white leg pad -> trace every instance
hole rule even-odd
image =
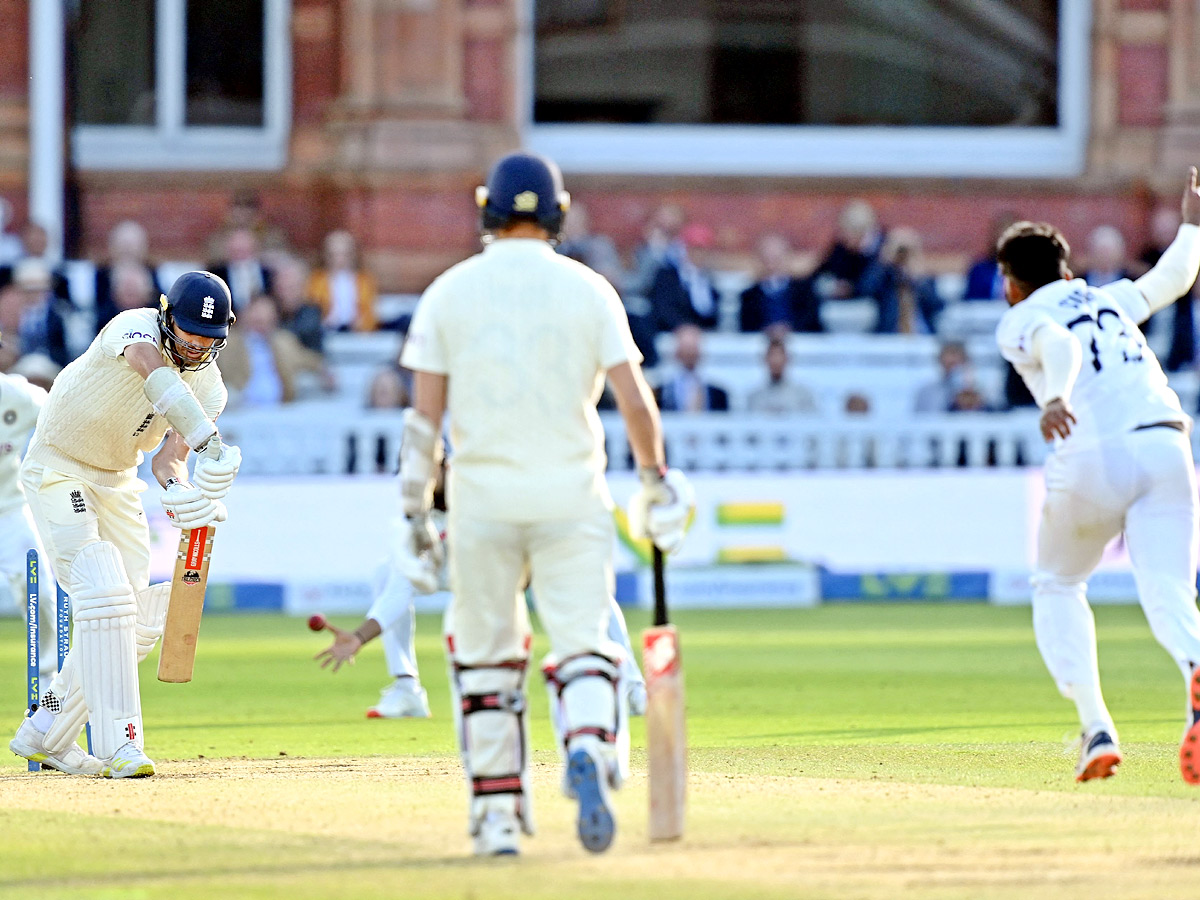
[[[132,740],[142,747],[142,724],[137,666],[136,627],[137,604],[116,547],[108,541],[87,545],[75,556],[71,566],[72,599],[75,621],[75,655],[86,704],[91,713],[94,756],[108,760],[122,745]]]
[[[71,744],[76,743],[89,715],[82,688],[77,675],[78,651],[73,648],[65,658],[63,668],[53,680],[49,689],[43,693],[41,707],[55,716],[53,723],[47,731],[44,741],[47,748],[56,753],[63,751]]]
[[[556,733],[564,761],[572,751],[587,746],[597,751],[605,762],[610,785],[618,789],[629,775],[629,734],[625,694],[621,687],[621,652],[615,644],[605,648],[612,655],[580,654],[558,661],[549,656],[542,669],[547,681]]]
[[[627,685],[632,682],[644,683],[644,677],[638,667],[635,655],[631,645],[625,620],[619,605],[614,597],[610,597],[610,617],[607,632],[608,639],[621,647],[622,651],[620,666],[622,681]]]
[[[513,660],[487,666],[461,666],[451,659],[451,689],[462,760],[470,791],[469,819],[471,835],[477,834],[487,812],[498,811],[516,816],[526,834],[534,834],[528,767],[529,742],[525,688],[526,660]]]
[[[152,651],[163,632],[172,583],[166,582],[151,586],[136,593],[136,603],[137,609],[136,624],[137,662],[142,662]]]

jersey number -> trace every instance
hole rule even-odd
[[[1089,324],[1091,337],[1089,346],[1092,356],[1092,366],[1098,373],[1102,368],[1101,357],[1102,353],[1107,357],[1118,358],[1125,363],[1143,361],[1144,343],[1136,336],[1127,330],[1118,312],[1110,308],[1099,307],[1094,318],[1090,313],[1083,313],[1067,324],[1067,329],[1073,329],[1078,325]],[[1105,315],[1113,317],[1106,329],[1105,325]]]

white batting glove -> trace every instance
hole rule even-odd
[[[695,492],[683,472],[677,469],[668,469],[664,472],[655,467],[646,467],[640,470],[641,486],[630,500],[628,518],[631,535],[636,538],[649,537],[658,548],[669,554],[678,550],[683,542],[686,527],[695,505]]]
[[[426,514],[405,519],[400,529],[400,538],[396,554],[397,566],[418,593],[427,594],[435,592],[438,588],[440,571],[445,559],[445,548],[437,528]]]
[[[224,522],[227,518],[227,510],[221,501],[206,497],[199,488],[177,481],[171,481],[161,499],[162,505],[172,525],[181,529],[190,529],[206,526],[214,522]]]
[[[240,467],[241,459],[240,448],[222,443],[219,456],[215,458],[203,452],[196,460],[193,473],[193,483],[208,499],[219,500],[226,496]]]

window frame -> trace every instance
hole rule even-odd
[[[291,122],[292,71],[291,66],[291,0],[264,0],[264,126],[185,126],[185,41],[186,15],[185,0],[156,0],[155,126],[97,125],[74,125],[71,137],[72,158],[76,168],[96,170],[280,170],[287,164]]]
[[[965,127],[538,124],[533,120],[535,59],[534,0],[521,0],[522,29],[518,47],[517,107],[523,118],[519,124],[526,147],[555,159],[565,171],[622,174],[853,177],[1073,177],[1085,170],[1090,122],[1091,25],[1093,16],[1089,0],[1059,0],[1060,24],[1059,39],[1058,126],[1048,127]]]

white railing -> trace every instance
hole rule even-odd
[[[889,469],[1035,465],[1043,461],[1046,449],[1038,433],[1035,411],[990,414],[948,414],[904,418],[860,417],[833,418],[765,417],[742,414],[664,414],[664,432],[671,464],[692,471],[785,471],[805,469],[867,468]],[[220,417],[223,436],[243,449],[243,473],[261,475],[311,475],[388,472],[395,470],[402,430],[400,411],[363,412],[338,404],[313,402],[272,410],[234,410]],[[611,470],[632,467],[623,422],[618,414],[603,414]]]

